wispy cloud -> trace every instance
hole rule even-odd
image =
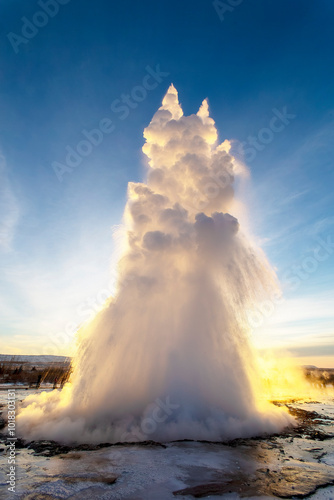
[[[261,348],[276,347],[285,348],[292,352],[304,352],[302,348],[308,348],[311,352],[313,347],[317,353],[324,351],[327,345],[331,350],[334,345],[333,336],[334,326],[333,297],[333,293],[328,290],[322,293],[306,295],[288,299],[283,301],[276,309],[274,314],[270,317],[268,317],[262,326],[254,331],[253,338],[256,346]],[[328,350],[327,355],[331,354]]]
[[[15,229],[19,220],[20,214],[19,204],[12,189],[8,174],[8,170],[4,156],[0,153],[0,250],[9,252],[11,249],[12,241],[15,233]]]
[[[332,169],[331,165],[333,152],[332,147],[334,135],[334,121],[328,122],[326,117],[326,123],[318,124],[301,140],[296,140],[292,151],[284,152],[277,158],[272,155],[271,168],[260,168],[257,181],[252,186],[252,194],[246,194],[246,199],[252,215],[250,232],[254,234],[257,242],[268,253],[269,259],[274,263],[280,277],[295,264],[299,264],[318,244],[317,237],[326,237],[333,232],[334,218],[332,214],[332,194],[330,187],[332,180]],[[317,280],[323,279],[320,271],[317,275]],[[327,275],[334,273],[329,267]]]

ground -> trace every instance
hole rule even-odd
[[[237,499],[242,498],[289,498],[334,499],[334,402],[331,397],[321,402],[310,402],[293,401],[275,404],[286,404],[298,421],[298,426],[287,430],[278,435],[236,440],[226,443],[216,443],[185,441],[169,443],[158,443],[148,442],[140,444],[112,445],[107,443],[95,446],[64,446],[50,441],[18,442],[16,493],[15,498],[27,500],[70,499],[105,499],[150,500],[209,498]],[[3,464],[0,475],[0,498],[13,498],[13,494],[7,491],[6,476],[8,471],[6,441],[6,432],[1,437],[0,453]]]

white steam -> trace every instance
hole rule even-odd
[[[43,438],[80,442],[192,439],[218,440],[279,430],[290,422],[288,415],[272,406],[260,407],[258,400],[259,383],[248,338],[247,311],[276,287],[275,275],[261,251],[253,247],[240,230],[237,219],[227,212],[233,209],[234,158],[229,154],[229,141],[217,146],[217,132],[205,99],[196,115],[183,116],[176,89],[171,84],[161,106],[144,132],[146,142],[142,150],[149,159],[147,183],[130,183],[124,218],[126,245],[118,266],[119,279],[116,293],[97,316],[79,332],[79,341],[71,382],[61,391],[27,398],[18,418],[20,433],[29,438]]]

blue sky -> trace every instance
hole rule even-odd
[[[238,194],[248,204],[247,218],[254,236],[265,251],[280,277],[285,298],[270,314],[263,310],[253,334],[259,346],[286,346],[303,362],[313,361],[324,366],[334,366],[334,311],[333,307],[334,249],[333,151],[334,147],[333,23],[334,5],[330,0],[304,0],[286,1],[244,0],[219,15],[212,2],[204,0],[122,2],[61,0],[54,16],[38,15],[44,2],[28,0],[0,0],[0,245],[1,353],[66,354],[76,326],[101,305],[107,290],[112,289],[112,265],[116,258],[112,229],[120,223],[129,181],[141,180],[145,173],[142,153],[143,133],[171,82],[177,87],[185,114],[195,113],[206,96],[221,139],[234,139],[234,151],[240,155],[242,142],[252,179]],[[74,148],[85,138],[82,131],[96,129],[104,118],[112,120],[114,128],[72,171],[64,173],[60,182],[53,168],[54,162],[64,163],[68,147]],[[110,105],[142,84],[149,67],[154,71],[158,66],[164,75],[123,120]],[[280,131],[266,133],[275,114],[285,112],[292,116]],[[26,19],[45,25],[29,31]]]

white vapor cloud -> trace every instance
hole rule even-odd
[[[132,441],[150,439],[160,440],[189,439],[224,439],[275,431],[292,421],[285,412],[270,405],[259,406],[258,374],[248,336],[247,310],[277,288],[276,277],[263,253],[248,240],[234,215],[234,159],[230,152],[229,142],[217,143],[218,134],[205,99],[196,115],[184,116],[176,89],[171,85],[160,107],[143,133],[147,143],[142,147],[149,164],[146,183],[129,183],[124,219],[125,245],[118,264],[118,279],[115,296],[108,299],[104,308],[79,331],[79,340],[72,379],[62,392],[27,400],[17,420],[21,433],[33,439],[40,438],[86,441]]]

